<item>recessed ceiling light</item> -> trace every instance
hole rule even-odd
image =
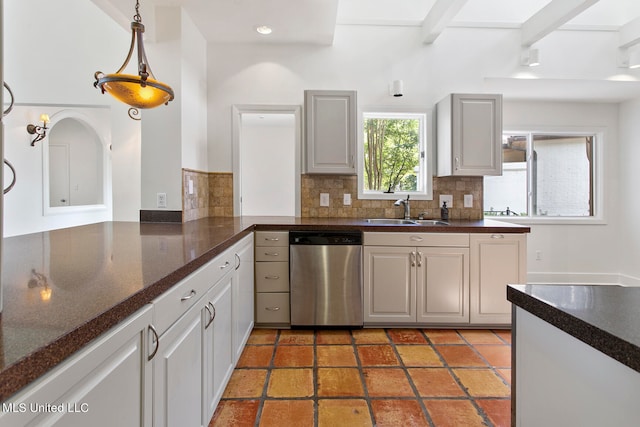
[[[272,33],[272,31],[271,27],[264,25],[256,27],[256,31],[261,34],[263,35],[267,35]]]

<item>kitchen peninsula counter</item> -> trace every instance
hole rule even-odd
[[[571,425],[590,426],[613,425],[636,425],[640,415],[640,408],[637,404],[637,394],[640,386],[640,287],[584,285],[508,285],[506,298],[513,303],[512,425]]]
[[[3,310],[0,319],[0,402],[5,400],[138,310],[254,230],[350,229],[372,231],[479,233],[528,233],[530,228],[492,220],[478,221],[452,221],[446,226],[392,225],[367,224],[364,220],[339,218],[245,217],[229,218],[208,218],[182,223],[107,222],[5,238],[3,242],[2,263]]]

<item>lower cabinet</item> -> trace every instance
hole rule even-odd
[[[253,233],[234,245],[233,249],[235,258],[235,267],[233,287],[232,289],[233,295],[232,301],[233,303],[233,339],[234,361],[237,362],[249,337],[254,325],[254,242]]]
[[[470,322],[477,324],[511,324],[511,304],[506,298],[506,288],[508,284],[521,284],[526,283],[526,234],[488,234],[470,234],[471,261],[470,268],[471,290]]]
[[[392,324],[431,323],[469,323],[468,301],[469,287],[469,248],[401,247],[365,246],[364,251],[364,319],[365,323]]]
[[[210,290],[206,297],[205,313],[203,329],[204,357],[203,379],[203,426],[208,424],[223,393],[235,365],[235,352],[232,343],[232,289],[237,286],[235,282],[235,275],[229,274]]]
[[[148,305],[99,338],[39,379],[2,404],[0,415],[0,426],[48,425],[69,426],[149,426],[153,425],[152,412],[152,363],[148,361],[148,351],[147,330],[152,321],[152,306]]]

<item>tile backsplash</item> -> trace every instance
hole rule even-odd
[[[361,200],[357,198],[357,177],[352,175],[303,175],[301,183],[301,217],[380,218],[403,218],[403,206],[394,206],[394,200],[375,200],[365,199]],[[483,218],[483,177],[433,177],[433,200],[411,200],[411,217],[417,217],[419,213],[425,212],[425,218],[440,218],[439,194],[453,195],[453,206],[449,206],[449,219],[459,219],[478,220]],[[320,193],[329,193],[329,207],[320,207]],[[473,208],[464,208],[464,194],[473,194]],[[351,194],[351,206],[343,206],[343,194]],[[398,198],[406,198],[406,194],[397,193]]]
[[[357,198],[357,177],[352,175],[302,175],[301,184],[301,217],[381,218],[401,218],[403,214],[403,206],[393,206],[393,200],[361,200]],[[183,169],[183,222],[211,216],[233,217],[233,173],[205,172]],[[449,207],[449,219],[461,219],[478,220],[483,218],[483,177],[433,177],[433,200],[411,200],[411,216],[416,217],[420,212],[425,212],[425,218],[440,218],[439,194],[449,194],[453,196],[453,206]],[[463,208],[464,194],[473,194],[473,208]],[[320,207],[320,193],[329,193],[329,207]],[[344,194],[351,194],[352,204],[348,206],[343,205]],[[189,179],[193,182],[193,193],[189,193]],[[398,193],[398,198],[405,198],[406,194]]]

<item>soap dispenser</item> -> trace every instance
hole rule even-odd
[[[449,219],[449,210],[448,210],[446,201],[443,201],[443,204],[441,208],[441,220],[445,221]]]

